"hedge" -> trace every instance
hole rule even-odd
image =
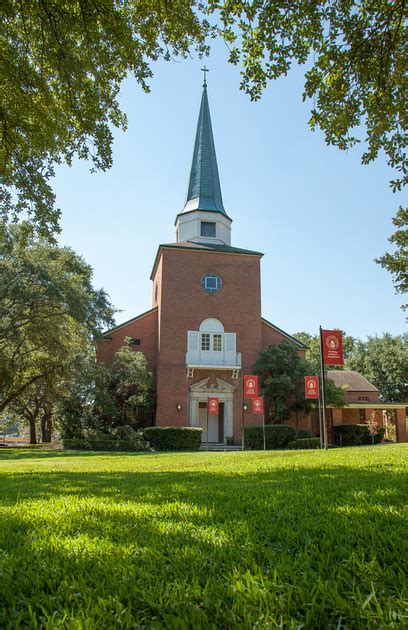
[[[333,426],[334,432],[335,443],[340,446],[346,446],[366,444],[372,444],[372,438],[369,432],[367,424],[352,424],[348,425]],[[378,427],[376,435],[374,437],[374,443],[380,443],[385,435],[385,427]]]
[[[149,445],[145,440],[142,432],[128,425],[124,425],[113,428],[108,432],[97,429],[85,429],[70,435],[62,435],[62,442],[65,449],[81,450],[116,451],[147,451],[152,450]]]
[[[186,451],[199,450],[201,444],[201,440],[203,429],[198,427],[150,427],[143,430],[144,437],[155,450],[168,451]]]
[[[316,437],[309,437],[305,438],[300,438],[288,443],[287,447],[290,449],[320,449],[320,438]]]
[[[296,433],[293,427],[286,425],[265,425],[265,433],[266,449],[274,449],[285,448],[288,444],[290,442],[295,440]],[[244,426],[244,433],[245,449],[254,450],[259,450],[263,449],[263,426]]]
[[[306,438],[312,438],[313,436],[311,431],[306,429],[296,429],[296,440]]]
[[[62,440],[64,449],[73,450],[100,451],[143,451],[150,450],[149,445],[142,441],[138,443],[128,440],[102,439],[87,439],[73,438],[67,439],[65,438]]]

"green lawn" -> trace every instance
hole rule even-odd
[[[313,628],[408,628],[407,595],[407,485],[406,471],[408,444],[327,451],[164,454],[89,454],[20,450],[0,451],[0,628],[105,628]]]

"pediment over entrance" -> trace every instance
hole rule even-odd
[[[191,385],[190,387],[190,391],[195,392],[199,392],[206,391],[208,388],[209,377],[207,377],[207,378],[200,381]]]
[[[229,392],[233,393],[234,392],[236,388],[232,385],[218,378],[216,378],[217,382],[217,390],[221,392]]]
[[[216,385],[209,383],[211,377],[207,377],[207,378],[195,383],[190,386],[190,392],[203,392],[226,393],[233,393],[236,388],[232,385],[222,380],[223,379],[216,378]]]

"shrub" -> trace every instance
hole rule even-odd
[[[121,431],[116,431],[111,434],[96,430],[86,430],[81,435],[70,438],[63,438],[63,445],[65,449],[80,450],[123,451],[142,451],[151,450],[148,443],[145,441],[142,433],[135,431],[129,427],[121,427]]]
[[[311,431],[306,429],[296,429],[296,439],[310,438],[313,437]]]
[[[184,451],[199,450],[201,444],[201,440],[203,429],[198,427],[148,427],[143,430],[144,437],[155,450],[168,451]]]
[[[349,425],[342,425],[333,427],[334,431],[335,443],[341,446],[346,446],[366,444],[371,444],[372,440],[367,424],[351,424]],[[385,427],[378,427],[377,431],[374,437],[374,443],[380,443],[385,434]]]
[[[286,425],[265,425],[265,433],[266,449],[274,449],[285,448],[290,441],[294,441],[296,433],[293,427]],[[245,426],[244,430],[245,448],[251,450],[259,450],[263,449],[263,426]]]
[[[305,438],[301,438],[294,441],[288,443],[287,447],[290,449],[320,449],[320,438],[316,437],[307,437]]]

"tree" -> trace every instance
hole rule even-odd
[[[260,379],[260,387],[267,400],[269,419],[272,423],[280,424],[289,417],[290,411],[295,411],[297,420],[301,412],[309,413],[311,406],[310,401],[305,399],[304,392],[304,378],[310,371],[310,365],[299,356],[297,349],[286,340],[278,344],[270,346],[260,353],[253,369]]]
[[[41,359],[42,377],[31,383],[11,401],[6,410],[17,418],[22,419],[28,424],[30,433],[30,444],[37,444],[37,430],[41,429],[41,442],[46,443],[51,441],[53,425],[54,407],[61,396],[66,395],[73,387],[75,376],[76,353],[84,354],[83,349],[90,343],[85,335],[81,336],[77,330],[68,327],[65,331],[64,354],[59,353],[50,355],[45,348],[41,353]]]
[[[173,56],[186,57],[193,46],[201,53],[205,51],[204,39],[208,31],[207,20],[197,15],[195,0],[174,0],[170,3],[158,3],[151,0],[118,2],[111,0],[97,2],[48,0],[44,3],[33,0],[5,0],[2,4],[2,19],[0,23],[0,111],[1,179],[4,186],[0,206],[3,217],[26,211],[34,218],[41,233],[49,233],[58,229],[59,210],[54,207],[55,198],[49,183],[54,173],[54,165],[64,161],[71,165],[74,156],[91,161],[93,168],[105,170],[111,166],[112,126],[126,129],[126,117],[119,107],[118,96],[121,82],[130,73],[145,91],[149,90],[147,82],[152,73],[149,63],[160,58],[169,59]],[[13,199],[13,188],[17,193],[17,199]]]
[[[368,380],[379,389],[381,400],[390,402],[404,402],[408,400],[408,336],[393,336],[387,332],[380,336],[368,337],[366,342],[358,341],[353,352],[346,363],[348,368],[359,372]]]
[[[222,24],[221,33],[230,45],[230,62],[243,65],[241,88],[249,94],[252,100],[259,99],[269,80],[274,80],[287,74],[293,63],[308,65],[303,98],[313,100],[312,114],[309,123],[312,129],[318,127],[324,132],[326,142],[345,150],[364,139],[368,144],[362,158],[364,165],[376,158],[382,149],[385,153],[389,164],[401,177],[391,183],[395,191],[406,181],[406,167],[404,125],[406,118],[405,80],[408,30],[405,21],[407,14],[404,0],[348,0],[315,0],[267,0],[263,2],[238,0],[218,2],[209,0],[210,11],[219,10]]]
[[[145,91],[151,74],[150,62],[175,56],[186,57],[194,47],[201,54],[207,52],[206,37],[218,31],[230,47],[230,62],[243,65],[242,87],[254,101],[259,98],[268,81],[286,75],[292,64],[308,64],[303,97],[313,102],[309,126],[322,128],[327,142],[345,150],[367,135],[367,148],[363,155],[363,163],[371,162],[383,150],[390,166],[403,175],[392,182],[394,190],[400,188],[405,178],[404,138],[405,108],[405,61],[407,57],[407,30],[404,19],[406,10],[404,0],[317,0],[215,1],[177,0],[167,3],[104,0],[99,2],[49,0],[45,2],[4,0],[0,28],[0,126],[2,138],[1,173],[3,184],[0,212],[7,217],[26,210],[42,233],[58,230],[58,211],[54,207],[54,196],[49,184],[55,164],[64,161],[71,163],[74,156],[91,161],[94,169],[107,169],[111,164],[112,126],[126,128],[126,118],[118,103],[119,86],[127,74],[133,75]],[[220,23],[209,26],[205,13]]]
[[[315,373],[311,363],[299,356],[298,351],[286,341],[270,346],[260,354],[254,366],[254,373],[260,376],[260,386],[267,400],[270,418],[273,423],[280,423],[289,416],[291,411],[295,411],[297,423],[301,412],[308,413],[313,405],[312,401],[305,399],[304,386],[304,377]],[[326,404],[338,407],[344,406],[344,391],[336,386],[332,380],[326,377]]]
[[[0,224],[0,414],[11,404],[45,388],[48,393],[70,379],[71,365],[73,359],[90,338],[100,333],[101,327],[113,324],[113,310],[103,290],[95,290],[92,284],[92,269],[85,261],[69,248],[60,248],[32,235],[24,248],[21,244],[21,236],[25,226]]]
[[[401,206],[393,220],[393,222],[397,229],[393,235],[389,238],[389,242],[396,246],[396,251],[393,253],[386,253],[375,261],[391,273],[396,293],[405,294],[408,292],[408,209]],[[405,311],[408,307],[408,304],[401,306]]]
[[[152,409],[154,403],[152,373],[150,372],[146,357],[142,352],[135,352],[132,348],[132,338],[126,337],[121,348],[116,352],[112,370],[112,384],[115,394],[116,404],[120,408],[123,421],[130,415],[137,418],[139,412],[142,416],[143,411],[148,411]]]
[[[99,365],[95,383],[95,388],[93,396],[93,406],[95,414],[102,419],[103,428],[107,429],[114,426],[130,424],[138,425],[141,420],[153,410],[154,401],[152,376],[146,358],[142,352],[135,352],[132,348],[132,342],[131,338],[126,337],[122,346],[115,354],[112,366]]]
[[[377,412],[378,411],[374,410],[371,413],[367,422],[367,425],[368,431],[372,441],[372,444],[374,444],[374,439],[377,434],[378,431]]]
[[[51,426],[47,431],[45,425],[46,421],[49,417],[50,411],[49,403],[47,403],[47,393],[41,382],[35,382],[32,387],[26,389],[19,398],[14,399],[12,403],[9,405],[8,410],[17,419],[22,419],[29,425],[30,444],[37,444],[37,423],[41,415],[45,416],[42,428],[42,442],[50,442],[49,435],[51,432]]]
[[[361,163],[368,164],[384,151],[388,165],[396,171],[396,176],[390,183],[393,191],[399,190],[407,183],[406,137],[406,61],[408,54],[408,27],[406,2],[402,0],[315,0],[268,0],[264,2],[236,0],[209,0],[210,11],[219,11],[223,25],[220,31],[230,47],[230,62],[243,65],[241,88],[254,100],[259,99],[268,82],[286,75],[294,63],[307,65],[303,95],[303,100],[310,99],[313,103],[309,124],[312,130],[320,128],[325,136],[326,143],[345,150],[363,141],[365,145]],[[403,257],[387,255],[378,261],[393,274],[398,293],[405,284],[406,291],[407,263]],[[389,239],[400,247],[398,242],[401,236],[398,231]]]
[[[67,396],[62,398],[58,405],[59,413],[61,417],[62,431],[65,438],[82,437],[88,431],[100,431],[106,434],[112,433],[119,427],[130,426],[134,428],[143,426],[146,420],[150,423],[154,409],[155,399],[153,381],[146,358],[141,352],[136,352],[132,347],[132,342],[131,338],[125,338],[123,346],[117,351],[112,365],[96,364],[90,355],[83,363],[83,369],[77,374],[76,383]]]

